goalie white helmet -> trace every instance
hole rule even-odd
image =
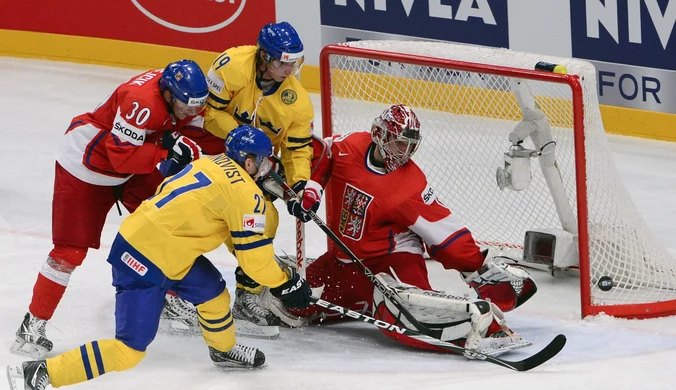
[[[408,162],[417,149],[421,141],[420,130],[420,123],[415,113],[406,105],[401,104],[388,107],[381,115],[374,119],[371,130],[372,139],[379,149],[380,153],[384,159],[386,171],[391,172],[399,168]]]

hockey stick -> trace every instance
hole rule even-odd
[[[553,357],[564,347],[566,340],[565,335],[558,335],[540,352],[521,362],[512,363],[478,352],[471,350],[440,340],[440,331],[434,332],[422,324],[400,303],[398,294],[386,286],[374,276],[370,270],[333,232],[320,217],[310,210],[309,214],[313,220],[328,237],[361,268],[367,277],[381,293],[391,301],[418,331],[402,328],[352,311],[348,311],[341,307],[319,299],[315,301],[318,305],[367,322],[372,321],[376,326],[383,327],[378,324],[385,324],[389,329],[409,336],[429,344],[442,347],[461,354],[499,364],[518,371],[526,371],[543,363]],[[295,192],[275,171],[269,172],[273,178],[283,189],[287,198],[298,197]]]
[[[418,322],[401,304],[397,293],[380,282],[365,264],[345,245],[316,213],[311,211],[307,213],[320,228],[341,250],[349,256],[352,261],[358,264],[367,277],[384,296],[394,303],[406,318],[418,329],[424,329],[428,334],[433,332]],[[270,172],[271,177],[282,187],[287,199],[297,198],[298,194],[272,169]],[[440,332],[438,332],[440,338]]]
[[[311,299],[315,305],[332,310],[354,319],[371,324],[377,327],[398,333],[441,348],[479,360],[483,360],[498,365],[517,371],[528,371],[546,362],[556,355],[562,350],[566,343],[566,337],[561,334],[557,335],[551,342],[537,353],[519,361],[509,361],[476,351],[464,348],[449,342],[442,341],[438,339],[410,329],[391,324],[385,321],[379,320],[361,313],[350,310],[343,307],[326,301],[319,298],[312,297]]]
[[[297,270],[301,277],[306,278],[306,271],[307,263],[305,260],[305,226],[300,219],[296,219],[296,261]]]
[[[354,254],[326,224],[317,214],[311,211],[308,213],[313,220],[330,239],[361,268],[365,275],[384,296],[397,307],[397,308],[418,331],[437,339],[441,339],[442,330],[433,330],[422,324],[403,306],[397,293],[383,284],[380,280],[378,280],[368,267]],[[287,199],[294,198],[299,195],[272,169],[270,172],[271,177],[282,187]]]

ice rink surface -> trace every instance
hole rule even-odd
[[[624,320],[601,316],[580,320],[579,278],[570,275],[555,279],[544,272],[532,271],[539,288],[533,299],[506,317],[510,326],[536,345],[504,357],[514,361],[533,353],[560,332],[569,337],[567,347],[550,362],[527,373],[518,373],[482,361],[468,361],[462,357],[408,349],[392,342],[370,325],[356,323],[291,330],[283,329],[279,340],[239,339],[240,343],[258,346],[267,354],[267,367],[253,371],[227,372],[212,366],[204,342],[199,338],[178,337],[160,334],[149,348],[147,357],[132,371],[108,374],[88,383],[77,385],[76,389],[362,389],[476,389],[676,389],[676,382],[670,374],[676,357],[676,317],[646,320]],[[23,359],[9,353],[9,346],[29,304],[35,278],[51,248],[51,207],[55,148],[72,117],[95,108],[116,86],[140,71],[87,65],[0,57],[0,262],[3,275],[0,290],[0,365],[19,363]],[[68,289],[47,330],[55,346],[52,356],[90,341],[114,337],[114,291],[106,256],[122,219],[113,208],[104,229],[101,250],[90,250],[86,262],[73,273]],[[617,167],[632,198],[656,236],[676,255],[676,144],[625,137],[610,136],[610,144]],[[455,272],[442,270],[436,263],[428,263],[434,288],[459,293],[467,291]],[[293,219],[280,209],[280,228],[274,243],[277,252],[294,253]],[[208,256],[222,271],[232,290],[235,258],[221,248]],[[324,253],[326,239],[319,229],[307,224],[307,252],[312,258]],[[312,95],[316,111],[315,131],[321,132],[319,95]],[[370,118],[365,118],[364,128],[370,126]],[[0,389],[7,383],[0,378]]]

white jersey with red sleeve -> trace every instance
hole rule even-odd
[[[370,163],[369,154],[374,146],[369,132],[356,132],[332,140],[330,153],[331,215],[330,227],[357,257],[365,260],[397,252],[424,253],[423,241],[431,257],[443,264],[444,268],[462,271],[475,271],[482,265],[484,259],[469,230],[437,197],[420,168],[412,160],[394,172],[387,173]],[[348,260],[348,256],[336,248],[337,258]]]
[[[65,134],[64,139],[57,152],[56,159],[60,165],[75,177],[87,183],[104,186],[114,186],[124,183],[134,174],[143,174],[152,172],[158,163],[167,158],[167,150],[162,149],[161,144],[162,135],[165,130],[180,131],[184,128],[191,127],[203,128],[203,120],[202,116],[189,117],[181,121],[177,120],[168,110],[158,85],[162,73],[162,69],[145,72],[120,85],[107,99],[92,112],[79,115],[73,119]]]

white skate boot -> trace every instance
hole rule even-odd
[[[274,339],[279,337],[279,331],[280,319],[267,308],[272,297],[266,287],[261,294],[255,294],[241,288],[237,288],[235,294],[236,298],[232,310],[233,317],[235,321],[236,336],[257,338]]]
[[[254,368],[262,366],[265,362],[265,354],[257,348],[238,344],[236,344],[230,351],[224,352],[219,351],[209,346],[210,357],[216,366],[230,368]]]
[[[45,328],[48,321],[40,319],[28,312],[25,316],[19,328],[16,333],[16,339],[10,347],[10,351],[16,354],[37,360],[44,359],[48,352],[52,351],[53,344],[50,340],[46,338],[46,332]]]
[[[9,385],[11,390],[44,390],[50,383],[49,376],[47,370],[46,363],[43,359],[39,361],[28,361],[18,365],[10,365],[6,367],[6,372]]]
[[[164,307],[161,315],[160,326],[161,331],[172,335],[187,336],[201,336],[201,331],[197,315],[197,310],[191,303],[171,294],[166,294]]]

